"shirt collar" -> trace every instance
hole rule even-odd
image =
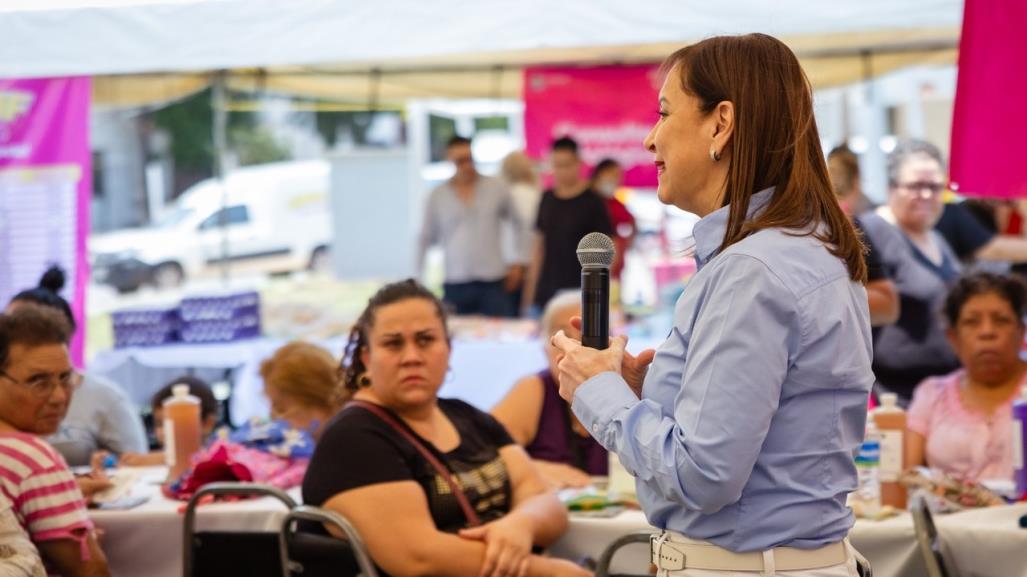
[[[729,217],[730,206],[726,205],[707,215],[693,226],[693,237],[695,241],[695,257],[698,269],[706,264],[715,256],[723,242]],[[747,218],[751,218],[753,214],[766,207],[774,193],[774,187],[770,187],[756,193],[751,196],[747,212]]]
[[[444,184],[446,188],[455,194],[456,192],[456,186],[454,181],[455,175],[445,181]],[[482,175],[479,173],[477,173],[473,185],[474,189],[476,190],[480,187],[482,180]]]

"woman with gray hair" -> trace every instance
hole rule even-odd
[[[559,386],[555,378],[559,352],[552,344],[551,337],[559,331],[580,337],[580,331],[572,325],[571,319],[581,315],[581,293],[577,291],[564,291],[553,297],[546,305],[541,322],[541,333],[548,362],[547,368],[541,372],[522,378],[492,410],[492,415],[503,424],[514,440],[525,448],[539,471],[550,485],[558,488],[587,486],[591,482],[590,475],[607,475],[608,452],[591,437],[571,411],[569,405],[559,396]]]
[[[908,402],[917,384],[929,377],[947,374],[959,367],[959,361],[946,339],[939,312],[948,290],[961,274],[961,264],[947,242],[934,228],[942,213],[946,180],[942,155],[936,147],[924,141],[911,140],[899,143],[888,159],[889,201],[874,212],[860,217],[870,243],[877,247],[900,295],[900,316],[894,325],[881,327],[875,334],[873,367],[879,388],[897,393],[902,401]]]

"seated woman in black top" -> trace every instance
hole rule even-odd
[[[433,294],[411,279],[383,287],[371,300],[352,331],[343,364],[345,385],[356,391],[353,398],[383,408],[407,434],[412,434],[454,477],[483,525],[467,529],[468,519],[446,480],[406,437],[373,411],[361,406],[346,406],[327,426],[312,459],[303,484],[303,502],[333,510],[347,517],[364,539],[371,556],[384,571],[396,577],[412,575],[496,576],[505,575],[588,575],[570,562],[531,555],[531,547],[551,545],[568,526],[564,507],[547,489],[525,453],[493,418],[463,402],[436,398],[448,369],[450,342],[442,305]]]

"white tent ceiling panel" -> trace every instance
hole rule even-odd
[[[149,2],[137,0],[41,0],[28,7],[19,0],[0,9],[0,77],[124,74],[303,65],[386,65],[394,61],[452,60],[461,55],[557,50],[578,47],[625,46],[684,42],[715,34],[760,31],[785,37],[816,35],[822,38],[857,33],[958,28],[962,10],[961,0],[839,0],[825,3],[807,0],[735,0],[727,3],[704,0],[433,0],[429,2],[405,0],[345,1],[313,0],[213,0]]]

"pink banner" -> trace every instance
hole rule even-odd
[[[55,263],[64,268],[68,281],[62,295],[71,302],[79,327],[72,345],[72,356],[76,365],[82,366],[85,331],[85,292],[88,275],[86,244],[90,221],[89,212],[92,186],[91,159],[88,131],[91,84],[89,78],[0,80],[0,307],[4,306],[15,293],[35,286],[48,266]]]
[[[963,195],[1004,198],[1027,198],[1027,170],[1024,165],[1026,154],[1024,140],[1027,136],[1027,108],[1024,104],[1024,96],[1027,92],[1027,77],[1024,66],[1027,44],[1027,3],[1020,0],[966,0],[959,51],[958,76],[951,144],[951,188]]]
[[[659,89],[662,83],[655,65],[585,67],[543,67],[526,69],[524,79],[526,153],[538,160],[546,157],[553,140],[568,135],[577,141],[584,161],[590,168],[605,158],[614,158],[625,168],[625,185],[639,187],[657,187],[657,176],[652,155],[643,148],[643,141],[657,119]]]

